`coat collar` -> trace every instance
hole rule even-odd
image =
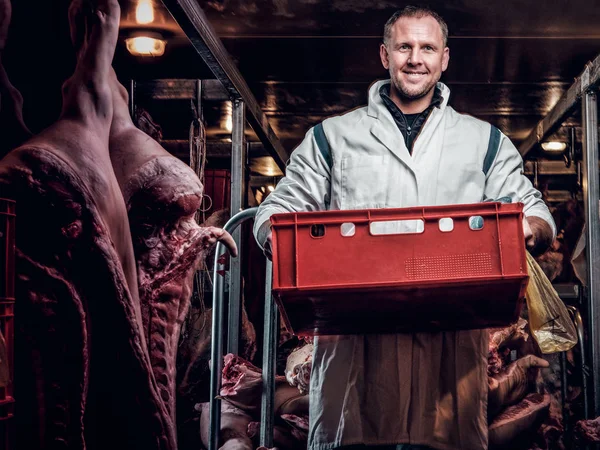
[[[371,134],[384,145],[412,171],[414,171],[414,160],[407,149],[401,133],[396,124],[392,115],[384,103],[379,92],[382,85],[390,82],[390,80],[382,80],[373,84],[369,90],[369,100],[366,114],[376,119],[373,124],[370,130]],[[443,99],[438,108],[434,108],[432,115],[423,126],[424,128],[436,127],[442,117],[447,105],[450,91],[443,83],[436,84],[440,88]]]
[[[392,81],[388,80],[380,80],[372,84],[369,89],[367,115],[376,118],[381,118],[381,116],[387,114],[392,118],[379,93],[382,85],[388,84]],[[442,97],[439,108],[443,111],[447,105],[450,94],[450,89],[445,84],[438,82],[436,86],[440,90]]]

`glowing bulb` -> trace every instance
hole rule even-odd
[[[227,131],[231,133],[232,131],[232,118],[231,116],[227,116],[225,120],[225,128]]]
[[[551,142],[543,142],[541,145],[543,150],[549,152],[561,152],[565,150],[567,145],[565,142],[549,141]]]
[[[274,186],[270,185],[269,186],[268,184],[267,189],[269,192],[273,192],[274,190]]]
[[[150,23],[154,21],[154,11],[153,6],[151,0],[139,0],[138,4],[136,8],[136,20],[138,24],[146,24]]]
[[[223,125],[227,132],[231,133],[232,131],[232,105],[230,101],[226,101],[224,107],[224,111],[225,115]]]
[[[125,40],[127,49],[132,55],[143,56],[162,56],[165,51],[166,41],[150,36],[137,36]]]

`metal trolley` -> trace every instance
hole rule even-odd
[[[222,275],[224,268],[220,255],[224,252],[224,245],[218,242],[216,247],[213,277],[214,283],[213,295],[211,367],[210,392],[210,425],[209,450],[217,450],[220,429],[221,415],[221,401],[218,397],[221,386],[223,363],[223,344],[222,333],[224,322],[224,279]],[[272,298],[271,292],[272,274],[272,262],[267,259],[265,290],[265,301],[262,380],[263,389],[261,407],[260,446],[273,447],[274,396],[275,380],[275,361],[278,336],[278,309]],[[237,353],[237,346],[240,306],[240,299],[235,297],[229,305],[229,312],[227,325],[228,335],[228,352]],[[244,210],[233,216],[224,226],[224,230],[231,234],[241,223],[254,218],[258,209],[257,207]]]

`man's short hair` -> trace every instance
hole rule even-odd
[[[438,23],[441,29],[444,47],[447,47],[448,31],[448,26],[442,17],[430,8],[422,6],[415,6],[409,5],[400,10],[396,11],[388,20],[385,25],[384,30],[383,42],[387,46],[391,37],[392,27],[401,17],[411,17],[420,18],[428,16],[433,17]]]

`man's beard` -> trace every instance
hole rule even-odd
[[[395,88],[399,95],[404,98],[411,100],[419,99],[425,96],[434,89],[436,85],[438,80],[433,80],[428,84],[424,86],[421,90],[417,91],[410,91],[404,87],[402,85],[400,81],[397,77],[392,75],[391,78]]]

